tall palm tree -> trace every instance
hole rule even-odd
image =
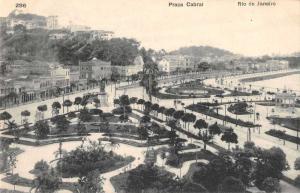
[[[156,78],[157,80],[158,71],[159,73],[158,65],[151,60],[147,61],[149,62],[145,62],[143,70],[143,85],[146,89],[147,93],[148,93],[150,102],[152,102],[152,95],[157,85]]]
[[[81,104],[82,100],[82,98],[80,97],[76,97],[74,101],[74,105],[77,105],[77,110],[79,110],[79,105]]]
[[[221,138],[221,140],[226,142],[227,144],[228,142],[228,150],[230,150],[230,143],[236,143],[237,145],[238,141],[238,137],[236,133],[234,132],[232,128],[228,129],[223,133],[223,134]]]
[[[66,106],[67,108],[67,114],[69,111],[69,107],[73,106],[72,105],[72,102],[68,99],[63,102],[63,106]]]
[[[57,101],[56,101],[52,103],[52,116],[53,118],[53,114],[58,115],[59,113],[59,109],[61,109],[61,104]]]
[[[27,110],[25,110],[21,112],[21,125],[22,123],[27,121],[27,117],[29,117],[31,113]]]

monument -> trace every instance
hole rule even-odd
[[[106,81],[107,80],[103,79],[100,81],[100,90],[99,95],[100,105],[103,106],[107,106],[108,102],[107,92],[105,91]]]

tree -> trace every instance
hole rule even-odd
[[[289,168],[288,163],[286,159],[286,155],[282,150],[282,149],[275,147],[273,147],[269,149],[259,149],[257,148],[255,152],[256,160],[256,166],[254,172],[254,181],[255,185],[259,188],[262,188],[263,186],[262,184],[264,180],[268,177],[276,178],[277,179],[281,179],[282,177],[282,171],[284,171],[288,169]]]
[[[156,112],[156,117],[158,112],[159,107],[160,106],[156,103],[151,106],[151,110]]]
[[[164,113],[166,115],[167,119],[171,116],[173,115],[173,114],[176,110],[173,108],[169,108],[165,110]]]
[[[130,104],[136,104],[137,102],[137,97],[131,97],[130,100]]]
[[[81,104],[82,100],[82,98],[80,97],[76,97],[74,101],[74,105],[77,105],[77,110],[79,110],[79,105]]]
[[[184,111],[180,110],[179,111],[175,111],[173,114],[173,118],[176,120],[177,124],[178,122],[184,114]]]
[[[245,193],[246,188],[245,187],[245,186],[241,180],[233,177],[231,176],[229,176],[225,178],[220,185],[220,192],[225,193]]]
[[[50,132],[50,128],[47,121],[40,120],[42,121],[37,121],[33,127],[36,135],[38,138],[42,138],[42,139],[47,137],[47,136]]]
[[[130,103],[128,95],[122,95],[122,97],[121,95],[119,99],[120,101],[120,105],[123,109],[123,114],[125,117],[126,113],[126,106],[130,105]]]
[[[206,121],[202,119],[199,119],[195,122],[194,127],[196,129],[200,129],[198,130],[205,129],[209,126],[208,125]]]
[[[226,142],[227,144],[228,142],[228,150],[230,150],[230,143],[236,143],[237,145],[238,141],[238,135],[237,137],[236,133],[234,133],[233,129],[229,128],[231,129],[227,129],[223,134],[221,138],[221,140]]]
[[[81,111],[80,109],[79,117],[77,117],[81,120],[79,121],[86,122],[87,122],[91,120],[92,118],[92,117],[88,111],[87,109],[82,109]]]
[[[267,193],[272,193],[276,192],[277,193],[281,192],[280,183],[279,185],[279,180],[277,178],[267,177],[262,183],[262,189]]]
[[[66,131],[69,127],[70,123],[71,122],[67,120],[65,116],[66,115],[58,115],[56,116],[52,118],[51,117],[51,122],[56,125],[56,127],[59,131],[60,132]]]
[[[37,162],[36,162],[34,166],[34,169],[39,171],[39,172],[43,173],[48,171],[50,167],[46,161],[42,160],[41,160]]]
[[[140,122],[141,123],[145,124],[146,122],[146,124],[151,122],[151,118],[149,116],[145,115],[146,116],[141,117]]]
[[[12,118],[11,114],[9,114],[9,113],[5,111],[1,113],[0,116],[0,120],[8,121],[8,120]]]
[[[103,183],[103,179],[104,178],[100,177],[99,172],[98,170],[95,170],[90,172],[85,176],[81,176],[78,181],[79,187],[78,186],[79,193],[104,193],[104,191],[102,187]]]
[[[62,182],[62,180],[52,168],[49,172],[42,173],[42,174],[37,176],[33,181],[33,186],[30,191],[35,188],[36,189],[35,191],[39,193],[49,193],[54,192],[59,189],[59,187]]]
[[[159,71],[158,66],[157,64],[153,62],[152,58],[146,52],[142,52],[145,53],[141,55],[143,55],[144,65],[143,71],[142,84],[146,89],[147,93],[149,96],[150,102],[152,102],[152,95],[156,93],[157,80],[156,82],[157,75]]]
[[[113,104],[114,102],[114,106],[115,106],[120,104],[120,99],[114,99]]]
[[[220,135],[222,132],[220,128],[217,123],[216,121],[215,123],[209,126],[208,129],[209,133],[211,136]]]
[[[40,113],[41,111],[41,115],[40,119],[37,120],[43,120],[44,118],[44,112],[47,111],[47,105],[41,105],[37,107],[37,109]]]
[[[21,112],[21,124],[27,122],[28,118],[26,117],[29,117],[31,113],[27,110],[25,110]]]
[[[57,101],[56,101],[52,103],[52,117],[53,115],[53,114],[58,115],[59,113],[60,108],[61,110],[61,104]]]
[[[9,121],[6,123],[5,124],[7,125],[7,129],[11,132],[12,132],[15,137],[16,137],[16,134],[18,134],[18,130],[16,129],[18,129],[18,125],[16,124],[14,120],[13,121]]]
[[[63,102],[63,106],[66,106],[67,108],[67,114],[69,111],[69,107],[73,106],[72,105],[72,102],[68,99]]]
[[[16,168],[17,159],[17,155],[15,151],[9,151],[8,154],[8,163],[10,167],[12,175],[14,175],[14,168]]]
[[[145,114],[149,114],[151,110],[152,103],[149,101],[145,101],[143,105],[144,105],[144,112]]]
[[[138,99],[137,104],[139,104],[142,108],[142,106],[145,102],[145,100],[143,99]],[[141,108],[141,110],[142,110],[142,109]]]
[[[160,106],[157,112],[161,114],[162,114],[162,120],[163,118],[163,114],[166,108],[164,106]]]

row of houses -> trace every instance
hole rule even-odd
[[[164,72],[171,73],[176,71],[195,70],[199,69],[199,65],[204,62],[212,65],[216,65],[220,64],[220,63],[220,59],[216,58],[204,57],[196,57],[184,55],[178,55],[165,55],[158,63],[159,70]],[[250,61],[239,59],[234,59],[231,57],[227,58],[222,58],[224,59],[221,63],[224,64],[224,67],[229,70],[239,70],[247,72],[252,70],[259,71],[266,71],[283,70],[289,68],[289,62],[284,60],[268,60],[261,62]]]
[[[89,61],[81,62],[80,61],[79,66],[65,66],[59,63],[36,61],[28,62],[20,60],[15,61],[6,65],[8,76],[0,78],[0,107],[6,104],[3,103],[24,103],[33,100],[47,98],[56,96],[60,94],[86,89],[92,85],[104,79],[109,80],[118,73],[118,77],[128,77],[137,74],[143,70],[143,61],[141,56],[137,56],[131,66],[111,66],[111,62],[102,61],[95,58]]]

